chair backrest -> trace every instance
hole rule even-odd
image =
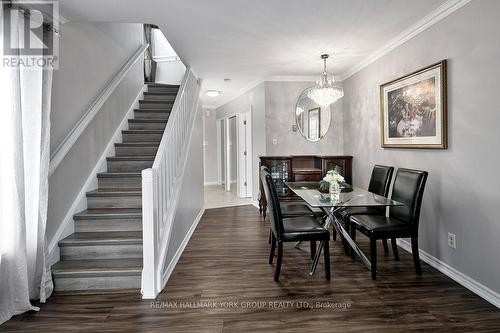
[[[377,194],[381,196],[387,197],[389,193],[390,184],[392,179],[394,168],[392,167],[380,165],[375,165],[373,168],[368,189],[368,191]]]
[[[265,171],[269,173],[270,173],[270,171],[268,167],[264,165],[263,164],[260,168],[260,171]]]
[[[268,171],[262,170],[260,174],[261,179],[263,186],[266,199],[269,210],[269,216],[271,228],[278,239],[281,240],[284,232],[283,227],[283,219],[280,205],[274,182],[274,181]]]
[[[425,186],[428,175],[429,174],[425,171],[400,168],[397,170],[391,198],[404,204],[404,206],[391,206],[389,215],[405,222],[413,225],[415,231],[418,231],[418,227],[422,200]]]

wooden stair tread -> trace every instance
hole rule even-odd
[[[142,244],[142,232],[138,231],[111,231],[107,232],[77,232],[70,235],[59,242],[59,246],[80,246],[85,245],[89,246],[102,245],[114,245],[121,244],[119,245],[132,244]]]
[[[109,208],[107,209],[89,209],[82,211],[78,213],[73,216],[75,220],[90,219],[94,219],[96,218],[103,219],[110,218],[108,219],[125,218],[142,218],[142,209],[129,209],[119,208],[113,209]]]
[[[154,112],[161,113],[170,113],[171,109],[152,108],[140,108],[138,109],[134,109],[134,112],[145,112],[150,113]]]
[[[161,134],[165,131],[163,130],[154,130],[146,129],[148,130],[140,129],[135,129],[131,130],[122,130],[122,133],[127,134],[135,134],[133,133],[140,134]]]
[[[114,196],[141,196],[142,192],[136,189],[129,189],[131,190],[123,189],[114,190],[112,189],[99,189],[91,191],[90,191],[86,193],[87,197],[97,197],[101,196],[105,197]]]
[[[161,83],[147,83],[147,86],[154,87],[161,87],[176,88],[180,88],[180,85],[167,84]]]
[[[129,119],[128,121],[131,123],[165,123],[165,124],[167,123],[167,119],[163,118],[147,118],[145,119]]]
[[[64,275],[69,277],[74,275],[81,276],[100,276],[104,275],[108,276],[125,275],[140,275],[142,272],[142,266],[143,262],[142,259],[132,258],[128,259],[115,259],[71,260],[63,260],[53,265],[51,269],[53,274],[60,277]]]
[[[143,160],[149,161],[153,161],[155,158],[155,156],[151,155],[122,155],[118,156],[114,156],[108,157],[106,159],[109,161],[145,161]]]
[[[134,177],[142,177],[141,172],[100,172],[102,173],[97,173],[97,177],[100,178],[115,178]]]

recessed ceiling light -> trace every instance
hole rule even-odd
[[[204,92],[206,93],[205,94],[210,97],[216,97],[220,95],[221,93],[220,91],[216,90],[208,90]]]

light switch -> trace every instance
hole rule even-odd
[[[278,140],[275,138],[272,139],[272,144],[274,145],[278,145]]]

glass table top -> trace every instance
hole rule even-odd
[[[367,191],[363,189],[346,184],[342,185],[342,190],[338,199],[332,198],[329,193],[323,193],[319,191],[319,182],[286,182],[285,184],[297,195],[307,202],[312,207],[365,207],[400,206],[404,204]]]

